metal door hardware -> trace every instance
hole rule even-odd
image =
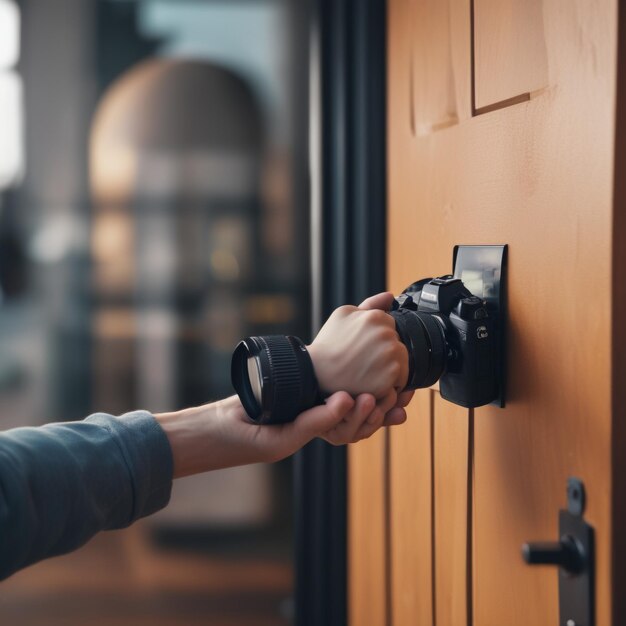
[[[585,503],[585,492],[583,482],[576,478],[568,478],[567,492],[568,508],[559,512],[559,540],[554,542],[525,543],[522,548],[523,559],[530,565],[554,565],[558,567],[560,626],[595,626],[594,591],[594,567],[595,563],[594,530],[583,518]]]

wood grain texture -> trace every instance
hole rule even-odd
[[[509,394],[507,408],[484,407],[475,411],[473,615],[476,626],[548,626],[557,623],[557,573],[524,565],[518,549],[527,540],[554,540],[557,535],[557,512],[565,503],[565,481],[570,474],[583,478],[589,492],[587,517],[597,530],[597,625],[619,624],[622,616],[611,614],[612,595],[619,595],[621,581],[611,579],[611,560],[626,558],[612,548],[611,510],[623,528],[623,507],[614,506],[624,496],[613,488],[613,473],[624,472],[625,428],[613,428],[625,414],[623,404],[611,404],[612,359],[620,333],[611,326],[613,271],[624,269],[613,266],[612,237],[623,248],[622,234],[613,233],[615,208],[624,198],[614,198],[615,100],[618,23],[616,0],[573,1],[565,9],[561,0],[543,0],[542,17],[549,77],[548,86],[531,100],[468,119],[435,133],[414,136],[408,123],[412,105],[407,86],[406,25],[409,7],[405,0],[391,0],[389,11],[388,112],[388,258],[389,286],[396,291],[416,278],[449,271],[453,244],[509,243]],[[393,543],[413,540],[393,535]],[[620,449],[621,459],[611,456]]]
[[[467,410],[442,399],[438,392],[432,392],[434,396],[434,516],[435,609],[437,626],[471,626],[468,622],[468,563],[467,559],[468,549],[468,459],[469,423]]]
[[[408,409],[408,418],[404,427],[390,430],[390,475],[391,573],[391,594],[393,626],[414,626],[418,624],[430,625],[433,621],[433,587],[432,583],[433,561],[432,539],[433,535],[432,518],[432,475],[431,466],[433,459],[431,453],[432,435],[432,391],[420,389]]]
[[[379,431],[376,435],[354,446],[349,446],[348,457],[349,494],[348,499],[348,578],[349,582],[348,599],[349,622],[353,626],[385,625],[387,621],[387,574],[386,533],[387,516],[385,490],[386,486],[385,467],[385,431]]]
[[[498,103],[511,102],[517,97],[537,91],[546,87],[548,83],[548,72],[547,55],[543,19],[543,10],[544,0],[473,0],[475,107],[478,111]]]
[[[413,21],[414,30],[412,41],[414,49],[412,69],[413,90],[416,130],[418,134],[425,134],[457,123],[458,119],[451,48],[452,33],[450,27],[450,9],[448,1],[432,0],[414,0],[413,5],[414,10]]]
[[[469,4],[457,0],[413,0],[410,4],[411,15],[408,22],[412,28],[409,35],[409,72],[412,89],[412,108],[411,115],[414,134],[426,135],[458,123],[468,115],[470,108],[468,85],[471,78],[469,51],[470,42],[469,19]]]

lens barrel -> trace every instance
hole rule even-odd
[[[445,370],[447,349],[443,325],[431,314],[427,314],[404,308],[400,308],[390,312],[395,321],[398,334],[402,343],[406,346],[409,357],[409,372],[407,384],[405,388],[409,390],[429,387],[439,380]]]
[[[258,424],[278,424],[293,421],[299,413],[318,404],[320,400],[317,381],[312,362],[304,344],[298,337],[274,335],[249,337],[240,342],[234,351],[231,363],[231,375],[232,383],[249,417]],[[250,367],[250,359],[254,359],[254,364]]]

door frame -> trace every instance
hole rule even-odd
[[[357,304],[367,296],[385,289],[386,273],[386,0],[314,0],[312,4],[310,38],[310,120],[312,327],[314,334],[335,307],[347,303]],[[334,447],[317,439],[305,447],[295,458],[295,623],[299,626],[346,626],[347,620],[347,456],[345,447]]]

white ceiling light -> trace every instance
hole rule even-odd
[[[14,67],[19,59],[20,37],[20,17],[19,10],[16,3],[11,0],[0,0],[0,69],[8,69]]]
[[[22,86],[19,78],[14,72],[0,72],[0,189],[4,188],[19,181],[23,172],[24,162],[24,157],[22,149]]]

